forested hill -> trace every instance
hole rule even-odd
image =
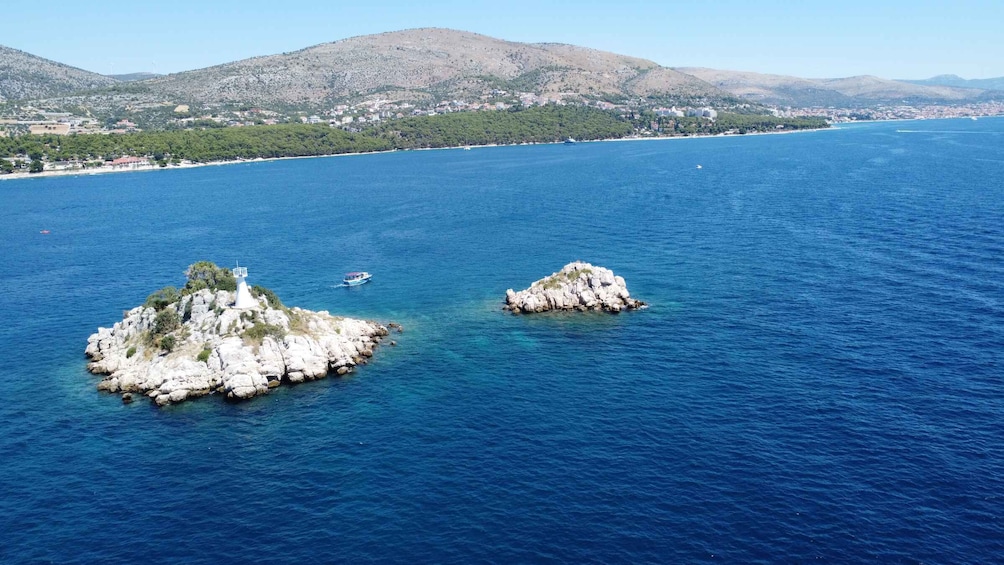
[[[14,49],[0,45],[0,101],[11,100],[33,99],[65,95],[84,90],[110,86],[118,83],[117,79],[79,69]]]

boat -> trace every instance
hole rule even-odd
[[[346,286],[357,286],[369,282],[372,276],[369,272],[350,272],[345,274],[343,282]]]
[[[969,118],[973,121],[977,121],[977,117],[973,116],[972,116]]]
[[[564,144],[569,145],[577,143],[575,142],[577,141],[573,138],[569,136],[564,142]]]
[[[702,169],[702,165],[699,164],[695,167],[698,169]]]

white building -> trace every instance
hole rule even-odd
[[[250,308],[259,305],[252,295],[246,281],[247,271],[246,267],[238,267],[231,270],[237,281],[237,285],[236,298],[234,308],[239,309]]]

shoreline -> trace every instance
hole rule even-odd
[[[179,170],[210,166],[219,166],[288,160],[373,155],[411,151],[449,150],[500,147],[511,147],[529,145],[563,145],[563,141],[556,142],[502,144],[468,145],[429,148],[397,149],[378,151],[262,158],[223,160],[200,163],[188,162],[164,167],[154,164],[119,166],[103,166],[89,169],[47,170],[37,173],[20,172],[0,175],[0,182],[69,176],[86,176],[119,173],[134,173],[167,170]],[[576,144],[604,142],[657,141],[701,139],[730,137],[737,138],[772,135],[780,135],[839,130],[839,123],[827,128],[814,128],[780,131],[753,132],[744,134],[728,134],[657,136],[641,136],[635,135],[618,138],[611,138],[577,141]],[[912,121],[910,120],[885,120],[890,121]]]
[[[381,154],[410,151],[452,150],[470,148],[509,147],[528,145],[562,145],[563,141],[555,142],[501,144],[467,145],[429,148],[397,149],[378,151],[263,158],[223,160],[200,163],[188,162],[164,167],[154,164],[149,164],[117,167],[103,166],[91,169],[45,170],[39,173],[30,173],[22,172],[0,175],[0,182],[7,181],[68,176],[84,176],[117,173],[144,172],[163,170],[177,170],[201,167],[301,159],[323,158]],[[839,130],[848,125],[861,124],[969,119],[970,118],[953,117],[926,119],[922,118],[895,120],[865,120],[835,123],[826,128],[814,128],[779,131],[754,132],[743,134],[730,134],[726,133],[703,135],[647,136],[632,135],[620,138],[611,138],[577,141],[575,144],[602,142],[655,141],[733,137],[737,138],[770,135],[778,135]],[[1004,117],[1004,116],[982,116],[988,119]]]

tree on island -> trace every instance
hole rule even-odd
[[[44,169],[44,163],[40,160],[33,160],[30,164],[29,169],[29,173],[41,173]]]
[[[217,290],[236,291],[237,288],[236,281],[230,269],[222,268],[209,261],[199,261],[189,266],[186,272],[187,280],[185,287],[186,293],[192,293],[204,288],[208,288],[212,290]]]

